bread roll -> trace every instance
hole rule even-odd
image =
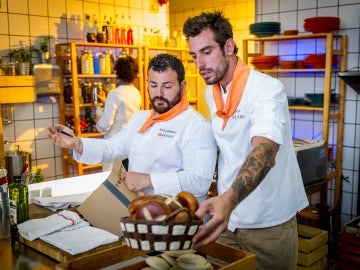
[[[189,209],[191,214],[194,215],[199,206],[198,202],[195,196],[191,193],[186,191],[181,191],[183,192],[178,193],[176,197],[180,201],[183,206],[188,208]]]
[[[164,220],[171,212],[171,211],[170,207],[163,202],[160,201],[155,199],[142,204],[138,207],[135,215],[136,219],[141,220]]]

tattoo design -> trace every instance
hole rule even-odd
[[[77,146],[78,147],[80,148],[82,145],[82,141],[79,137],[78,139]]]
[[[242,200],[258,186],[265,177],[270,170],[275,164],[275,158],[276,150],[272,144],[264,142],[255,147],[243,164],[237,177],[232,187],[235,193],[238,194],[238,199],[237,203],[241,202]]]

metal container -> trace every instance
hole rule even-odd
[[[23,151],[21,151],[19,145],[17,151],[6,151],[5,154],[5,166],[8,172],[8,175],[7,173],[9,183],[13,183],[13,176],[17,174],[20,174],[23,167],[26,162],[28,165],[27,170],[31,170],[31,154],[27,152]]]

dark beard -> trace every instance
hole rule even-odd
[[[156,96],[150,100],[152,107],[155,111],[156,113],[161,114],[162,114],[168,111],[173,107],[180,102],[181,98],[181,93],[179,92],[177,96],[173,99],[175,100],[170,101],[167,99],[162,97]],[[168,105],[164,107],[159,107],[154,105],[156,99],[159,99],[163,101]]]
[[[214,72],[215,76],[214,78],[210,78],[204,79],[205,83],[208,85],[212,85],[220,82],[224,77],[229,68],[229,64],[224,60],[225,61],[221,61],[219,66],[215,69],[217,70],[209,69],[209,70],[213,72]],[[201,75],[201,71],[207,70],[206,68],[203,68],[199,69],[200,76]]]

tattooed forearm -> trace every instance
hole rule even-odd
[[[270,170],[275,164],[275,158],[277,150],[277,145],[274,143],[266,142],[262,142],[257,145],[249,155],[242,166],[239,173],[236,178],[232,186],[233,190],[238,196],[238,203],[241,201],[258,186],[265,177]]]

